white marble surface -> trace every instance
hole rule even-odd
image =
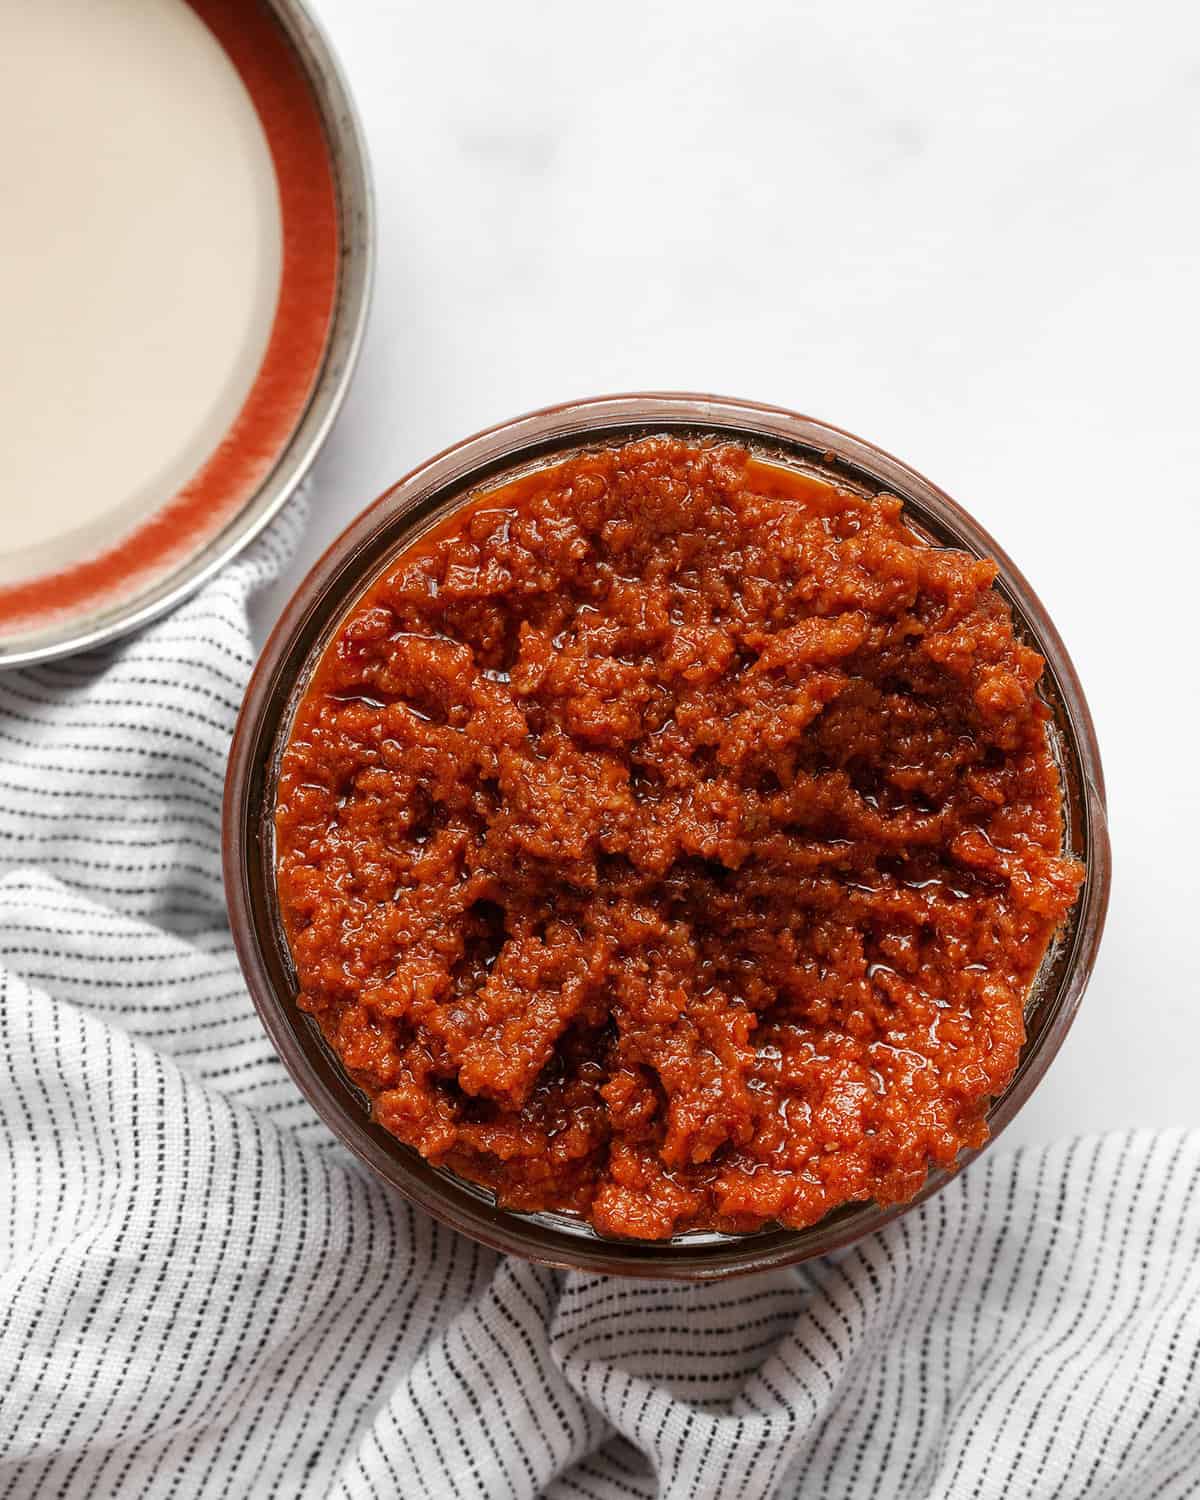
[[[1200,886],[1199,695],[1194,664],[1200,585],[1200,11],[1174,3],[918,0],[820,4],[615,0],[603,7],[535,3],[431,5],[395,0],[313,0],[341,54],[362,110],[376,174],[380,231],[377,293],[364,357],[342,419],[319,463],[316,516],[293,582],[354,513],[415,462],[483,425],[566,397],[629,389],[699,389],[780,402],[857,431],[907,459],[969,506],[1020,562],[1059,624],[1088,690],[1105,758],[1116,868],[1105,948],[1078,1022],[1040,1091],[1010,1130],[1010,1142],[1131,1125],[1200,1124]]]

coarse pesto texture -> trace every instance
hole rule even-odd
[[[300,705],[282,764],[276,811],[278,895],[305,1007],[314,1015],[384,1127],[427,1157],[491,1188],[506,1206],[578,1211],[603,1233],[656,1239],[694,1227],[807,1226],[847,1200],[905,1200],[935,1167],[986,1139],[985,1110],[1018,1064],[1027,988],[1084,875],[1062,851],[1062,795],[1037,686],[1043,660],[1016,639],[990,563],[928,545],[908,531],[897,499],[854,496],[754,460],[743,449],[660,437],[582,455],[476,502],[399,559],[366,591],[332,642]]]

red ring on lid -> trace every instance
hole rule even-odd
[[[217,535],[265,481],[297,426],[317,384],[333,320],[340,255],[340,232],[333,158],[310,81],[300,59],[265,0],[187,0],[230,58],[254,104],[270,150],[279,193],[282,240],[280,291],[269,340],[253,385],[229,429],[199,471],[147,520],[105,553],[62,569],[0,588],[0,627],[34,626],[50,618],[101,606],[117,593],[134,593],[165,574]]]

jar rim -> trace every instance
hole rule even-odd
[[[775,1268],[842,1248],[927,1199],[998,1136],[1038,1085],[1070,1028],[1096,960],[1108,902],[1111,866],[1101,762],[1090,710],[1066,647],[1039,598],[1008,555],[965,509],[907,464],[851,433],[783,408],[729,398],[681,393],[635,393],[568,402],[515,418],[459,442],[408,473],[357,516],[310,569],[280,616],[251,677],[233,737],[225,791],[222,837],[226,892],[235,947],[262,1023],[294,1080],[335,1135],[379,1177],[443,1222],[493,1248],[561,1268],[666,1279],[704,1280]],[[739,1236],[697,1231],[664,1241],[612,1240],[565,1215],[500,1209],[482,1188],[430,1163],[370,1120],[364,1098],[295,999],[290,960],[276,906],[273,829],[274,781],[296,706],[330,637],[369,584],[419,535],[483,492],[530,468],[560,461],[574,451],[662,433],[745,442],[758,454],[851,488],[898,496],[908,517],[937,545],[957,546],[998,564],[997,585],[1011,607],[1018,632],[1047,660],[1043,683],[1063,785],[1067,845],[1087,871],[1079,899],[1034,982],[1026,1012],[1029,1034],[1013,1079],[988,1110],[989,1142],[961,1153],[955,1170],[933,1169],[913,1199],[883,1207],[871,1202],[846,1205],[804,1230],[768,1228]]]

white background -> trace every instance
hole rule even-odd
[[[377,493],[426,456],[482,426],[563,398],[634,389],[697,389],[785,404],[858,432],[903,457],[967,505],[1017,559],[1060,626],[1094,709],[1108,781],[1116,876],[1104,948],[1081,1014],[1055,1066],[1006,1138],[1009,1143],[1132,1125],[1200,1124],[1200,817],[1198,813],[1200,546],[1200,27],[1196,6],[1177,4],[831,0],[820,6],[706,0],[445,4],[391,0],[312,0],[342,57],[365,122],[379,193],[379,270],[369,338],[344,414],[318,465],[315,512],[302,559],[261,617],[264,629],[319,550]]]

